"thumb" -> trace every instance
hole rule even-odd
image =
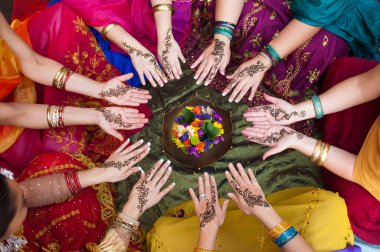
[[[130,73],[116,77],[116,79],[123,82],[126,81],[131,80],[129,79],[133,78],[133,73]]]
[[[225,216],[228,206],[228,205],[230,201],[229,200],[225,200],[222,205],[222,210],[221,208],[223,216]]]
[[[285,146],[281,145],[281,147],[278,143],[276,144],[271,148],[263,154],[263,160],[264,160],[268,157],[272,155],[277,154],[281,152],[286,149]]]
[[[272,103],[273,104],[278,105],[280,101],[282,101],[281,99],[271,96],[270,96],[265,93],[264,92],[264,96],[265,100],[266,100]]]
[[[239,206],[239,200],[236,195],[237,194],[232,193],[228,193],[227,196],[232,200]]]
[[[123,135],[117,131],[113,129],[107,129],[102,127],[103,130],[108,134],[120,140],[121,141],[125,140],[124,139]]]
[[[225,75],[226,68],[229,62],[226,60],[222,65],[219,70],[220,74],[221,73],[224,77]]]
[[[240,67],[231,75],[227,76],[228,79],[233,79],[237,76],[240,71]]]

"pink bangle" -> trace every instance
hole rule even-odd
[[[78,174],[76,171],[71,171],[66,173],[65,172],[65,177],[66,183],[72,195],[75,195],[80,193],[83,189],[79,181]]]

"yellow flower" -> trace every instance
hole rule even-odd
[[[187,109],[191,111],[193,111],[193,106],[186,106],[186,110]]]
[[[221,129],[223,128],[222,124],[218,123],[219,122],[214,122],[213,125],[215,127]]]
[[[176,146],[179,148],[185,147],[185,145],[178,139],[174,139]]]

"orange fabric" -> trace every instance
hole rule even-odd
[[[0,102],[17,102],[36,103],[36,93],[34,83],[26,77],[22,76],[20,66],[16,57],[16,56],[3,40],[0,39]],[[4,152],[14,144],[23,131],[23,128],[10,126],[0,126],[0,153]],[[16,21],[12,22],[12,27],[19,36],[30,46],[32,45],[27,32],[27,20],[23,22]]]
[[[364,143],[356,159],[354,171],[354,177],[355,181],[366,189],[378,200],[380,200],[380,188],[379,184],[380,180],[380,115],[377,119],[370,130]]]

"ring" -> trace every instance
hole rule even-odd
[[[205,200],[206,199],[206,195],[204,193],[199,196],[200,200]]]

